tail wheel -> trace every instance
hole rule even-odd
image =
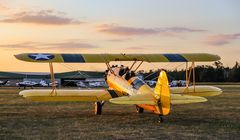
[[[102,111],[102,104],[99,102],[95,102],[95,110],[94,111],[95,115],[101,115]]]
[[[139,113],[143,113],[144,109],[140,107],[137,105],[136,106],[136,112]]]
[[[159,120],[158,121],[159,123],[163,123],[164,120],[163,119],[162,115],[159,115]]]

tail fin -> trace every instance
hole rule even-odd
[[[156,86],[154,90],[154,92],[156,96],[155,96],[158,100],[158,104],[160,111],[161,115],[168,115],[170,111],[170,92],[168,79],[167,75],[165,71],[161,71],[160,75],[159,76],[158,80],[156,84]]]

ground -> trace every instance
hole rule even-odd
[[[24,99],[17,94],[20,90],[9,88],[0,88],[0,139],[45,139],[114,139],[190,139],[239,139],[240,135],[240,85],[217,85],[225,91],[220,96],[208,98],[209,102],[186,105],[180,105],[172,106],[171,115],[164,117],[164,123],[159,124],[157,116],[149,112],[145,112],[142,114],[137,114],[135,111],[135,107],[130,105],[114,105],[107,102],[104,106],[102,116],[95,116],[93,112],[93,103],[80,103],[76,102],[70,103],[47,103],[31,102]]]

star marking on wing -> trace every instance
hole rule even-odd
[[[54,58],[54,56],[50,54],[43,54],[39,53],[41,54],[33,54],[29,55],[29,57],[35,60],[49,60]]]

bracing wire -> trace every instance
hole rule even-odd
[[[184,64],[186,63],[184,62],[182,63],[181,63],[178,65],[172,68],[174,69],[178,68]],[[145,78],[149,77],[159,71],[155,71],[155,72],[149,74],[143,79],[147,79]],[[156,76],[151,79],[152,80],[154,80],[158,78],[158,76]],[[157,66],[156,66],[152,63],[149,63],[154,66],[152,67],[154,67],[158,69],[160,68],[157,68]],[[165,67],[171,64],[169,63],[165,65]]]

